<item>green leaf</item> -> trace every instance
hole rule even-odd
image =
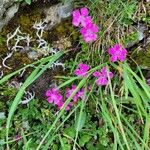
[[[77,118],[76,125],[76,131],[81,131],[81,130],[83,127],[85,123],[86,117],[86,112],[82,111]]]
[[[0,139],[0,145],[4,145],[5,144],[5,140],[4,139]]]
[[[66,128],[64,132],[64,133],[72,138],[74,138],[76,133],[74,127],[68,127],[70,128]]]
[[[32,1],[30,0],[25,0],[26,3],[30,5]]]
[[[71,146],[68,144],[64,144],[64,150],[71,150]]]
[[[32,146],[30,146],[32,139],[30,139],[26,142],[25,146],[25,150],[30,150],[30,147]]]
[[[106,150],[106,147],[103,145],[99,143],[97,143],[95,147],[97,150]]]
[[[69,144],[67,144],[67,139],[65,138],[61,138],[61,136],[59,134],[59,138],[61,145],[62,150],[70,150],[71,148]]]
[[[0,112],[0,120],[2,120],[6,118],[5,113],[4,112]]]
[[[82,136],[81,137],[79,141],[79,145],[82,147],[88,142],[89,142],[89,141],[91,138],[91,136],[87,134],[86,134]]]

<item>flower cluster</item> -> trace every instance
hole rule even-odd
[[[123,62],[126,58],[127,52],[128,51],[119,44],[115,44],[114,46],[108,49],[108,53],[110,54],[110,61],[113,62],[119,61]],[[95,71],[93,74],[93,76],[97,78],[96,83],[96,84],[100,86],[107,85],[108,83],[108,78],[110,78],[110,79],[114,77],[112,76],[114,76],[112,72],[108,72],[108,71],[106,67],[104,67],[99,71]],[[75,73],[75,75],[82,77],[86,76],[87,75],[87,71],[90,69],[90,66],[86,64],[82,63],[80,63],[74,73]]]
[[[64,103],[64,99],[67,99],[70,97],[76,88],[76,85],[72,85],[71,88],[67,88],[65,94],[64,98],[63,97],[59,90],[56,88],[52,88],[46,91],[46,94],[47,100],[49,103],[53,103],[60,109],[62,108],[65,102]],[[108,52],[110,55],[110,60],[111,62],[120,61],[122,62],[123,61],[126,59],[126,55],[127,53],[126,49],[122,48],[122,46],[118,44],[117,44],[110,48],[109,48]],[[114,75],[111,71],[108,71],[106,67],[103,67],[102,69],[93,73],[93,76],[97,78],[96,80],[96,84],[99,86],[104,86],[108,84],[110,78],[111,79],[112,79]],[[77,103],[79,99],[84,99],[85,97],[85,89],[83,88],[77,91],[72,98],[72,101],[66,106],[65,110],[70,110],[71,106],[73,106],[73,104]],[[87,72],[89,71],[90,67],[90,66],[84,63],[80,63],[77,68],[78,69],[75,69],[74,73],[76,76],[83,77],[87,76]],[[76,24],[74,25],[78,25],[81,23],[85,28],[89,25],[85,25],[83,17],[81,20],[76,21]],[[86,19],[86,17],[90,20],[89,16],[85,16]],[[81,12],[84,14],[84,13],[83,9]],[[150,80],[146,81],[149,83],[150,83]],[[91,87],[89,87],[89,92],[91,89]]]
[[[101,86],[109,84],[108,83],[108,76],[110,79],[113,78],[113,74],[112,72],[108,72],[106,67],[104,67],[99,71],[95,71],[93,74],[93,76],[97,78],[96,82],[98,86],[99,85],[100,86],[101,84]],[[91,67],[86,64],[82,63],[81,63],[77,66],[79,67],[75,70],[74,74],[75,72],[75,76],[76,75],[80,77],[83,77],[87,75],[87,72],[90,68]],[[75,96],[74,99],[76,99]]]
[[[56,88],[52,88],[46,91],[46,95],[48,103],[52,103],[56,105],[58,109],[61,109],[63,106],[65,102],[64,103],[63,97],[59,90]],[[76,102],[80,99],[83,99],[84,97],[84,91],[85,91],[83,87],[82,89],[78,90],[77,94],[76,92],[72,99],[74,101],[70,102],[69,103],[66,107],[65,110],[70,110],[71,106],[73,106],[74,103],[78,103]],[[66,99],[70,97],[70,96],[74,91],[76,89],[76,85],[72,85],[72,87],[71,88],[66,90],[66,94],[65,95]]]
[[[73,11],[72,15],[73,17],[72,24],[77,27],[78,26],[80,26],[81,27],[80,32],[85,42],[92,42],[96,40],[97,38],[98,26],[92,22],[92,20],[90,16],[89,17],[89,12],[87,8],[85,6],[84,8],[78,9]]]

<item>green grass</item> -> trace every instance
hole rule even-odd
[[[6,136],[7,148],[9,148],[8,141],[9,141],[8,134],[9,136],[9,131],[11,120],[18,105],[21,100],[21,96],[22,97],[24,93],[26,88],[38,78],[43,72],[57,60],[63,53],[61,52],[57,54],[54,54],[56,55],[50,57],[49,59],[45,60],[47,59],[42,59],[40,63],[29,76],[23,84],[17,94],[10,108],[7,120],[6,129]],[[14,75],[14,73],[10,75],[9,75],[0,80],[1,81],[0,83],[4,83],[3,82],[8,80],[12,75]],[[41,66],[46,65],[43,67]],[[19,71],[15,72],[18,73],[18,72]]]

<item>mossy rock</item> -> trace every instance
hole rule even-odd
[[[135,57],[135,59],[138,64],[139,65],[143,68],[148,69],[150,69],[150,44],[148,45],[147,45],[145,49],[141,49],[137,54]]]

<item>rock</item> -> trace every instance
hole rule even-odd
[[[70,2],[60,6],[58,9],[58,14],[60,17],[60,18],[64,19],[70,16],[73,10],[73,4],[70,0]]]
[[[52,29],[55,25],[60,23],[61,22],[61,18],[59,17],[57,11],[58,13],[58,9],[60,5],[61,4],[56,4],[58,5],[51,6],[51,7],[44,10],[45,16],[46,16],[44,20],[48,25],[47,24],[46,30],[48,30]]]
[[[137,38],[133,40],[131,40],[127,43],[126,48],[130,48],[137,44],[145,38],[148,31],[149,30],[147,26],[143,24],[139,24],[136,26],[134,26],[135,30],[134,32],[137,33]]]
[[[16,0],[1,0],[0,3],[0,32],[4,26],[13,18],[15,14],[18,10],[19,6],[19,3],[16,3]]]
[[[50,30],[55,26],[61,22],[62,20],[67,18],[71,15],[73,8],[73,3],[71,3],[73,2],[62,5],[62,3],[60,3],[56,5],[52,6],[49,8],[45,9],[45,11],[44,12],[46,17],[45,17],[44,21],[48,24],[46,30]]]
[[[148,31],[148,27],[144,25],[140,24],[139,25],[137,28],[138,34],[138,39],[139,41],[143,40],[146,36],[145,30],[146,31]]]
[[[52,44],[52,46],[59,49],[60,50],[64,50],[71,47],[72,46],[71,41],[72,40],[68,37],[60,37],[58,41],[54,41]]]
[[[39,54],[35,51],[31,51],[27,53],[29,59],[33,60],[37,60],[39,56]]]
[[[137,49],[137,53],[132,55],[134,59],[137,63],[142,69],[146,69],[150,70],[150,62],[149,64],[150,58],[150,37],[147,37],[144,42],[143,44],[142,42],[141,46],[138,46]]]

